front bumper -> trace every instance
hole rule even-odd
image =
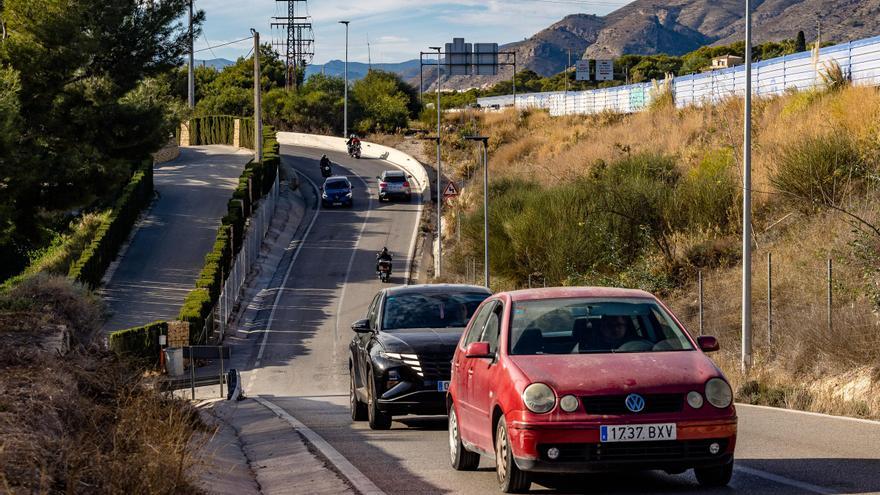
[[[379,398],[378,403],[379,409],[393,415],[404,415],[408,414],[425,415],[446,415],[446,392],[442,392],[434,390],[416,390],[389,398]]]
[[[657,470],[679,471],[696,467],[711,467],[723,465],[732,461],[736,442],[737,423],[735,418],[730,420],[696,421],[677,421],[677,437],[676,441],[601,443],[599,439],[599,423],[569,422],[525,423],[513,420],[509,429],[516,464],[524,471],[562,473],[584,473],[629,470]],[[550,459],[547,451],[552,448],[558,449],[560,454],[556,459]],[[711,454],[709,446],[716,442],[720,448],[717,453]]]

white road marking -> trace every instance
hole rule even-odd
[[[354,487],[358,491],[364,495],[384,495],[383,491],[376,486],[372,481],[353,465],[340,453],[319,435],[288,413],[273,403],[261,397],[253,397],[256,401],[269,409],[282,419],[286,421],[326,458]]]
[[[341,313],[346,290],[353,265],[357,249],[361,241],[368,221],[371,215],[373,198],[368,185],[364,179],[360,175],[356,175],[363,185],[368,195],[368,204],[365,217],[363,221],[356,241],[353,247],[341,290],[336,312],[334,331],[333,353],[335,358],[337,352],[338,331],[339,319]]]
[[[838,491],[799,481],[778,475],[755,469],[736,465],[734,470],[749,475],[777,483],[790,486],[807,492],[825,495],[829,495],[839,493]]]
[[[865,424],[875,426],[880,426],[880,421],[858,418],[845,417],[813,412],[802,411],[798,410],[766,406],[736,403],[736,407],[740,407],[761,409],[773,411],[805,415],[822,418],[840,420]]]
[[[321,211],[321,202],[319,197],[314,215],[296,249],[287,269],[279,290],[276,291],[275,297],[260,347],[257,358],[248,383],[248,388],[252,388],[255,382],[266,346],[267,341],[283,289],[287,284],[296,260],[298,257]],[[309,177],[304,174],[297,173],[297,175],[306,179],[312,186],[317,196],[319,188]]]

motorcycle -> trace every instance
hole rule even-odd
[[[326,164],[321,166],[321,172],[323,177],[326,178],[332,176],[332,170],[330,164]]]
[[[348,154],[352,157],[357,159],[361,159],[361,146],[360,142],[356,142],[358,143],[353,143],[348,146]]]
[[[388,260],[380,260],[378,263],[378,269],[377,273],[381,282],[386,283],[390,282],[391,275],[392,269],[392,262]]]

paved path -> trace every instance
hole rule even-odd
[[[192,289],[196,279],[215,240],[218,227],[244,166],[253,155],[248,151],[240,151],[228,146],[201,146],[182,149],[179,159],[155,166],[154,181],[158,196],[147,216],[140,224],[130,244],[102,290],[110,315],[103,328],[106,332],[142,325],[157,320],[175,318],[188,291]]]

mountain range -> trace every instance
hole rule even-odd
[[[566,70],[570,49],[573,61],[581,58],[596,59],[617,57],[624,54],[652,55],[661,53],[680,55],[706,45],[723,45],[744,39],[744,2],[740,0],[637,0],[605,16],[581,14],[570,15],[527,39],[502,46],[502,51],[516,51],[519,70],[530,69],[545,77]],[[814,40],[820,27],[822,41],[840,42],[880,35],[880,0],[760,0],[753,3],[753,35],[755,43],[794,38],[800,30],[806,31],[808,40]],[[499,76],[453,77],[443,82],[443,86],[460,89],[485,86],[510,77],[511,69],[505,69]]]

